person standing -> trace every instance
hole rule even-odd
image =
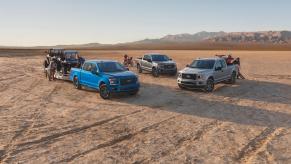
[[[240,69],[241,69],[240,62],[240,58],[239,57],[235,59],[233,63],[234,64],[238,66],[238,70],[237,79],[242,78],[240,79],[245,79],[245,77],[241,74]]]

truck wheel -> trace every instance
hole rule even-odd
[[[140,65],[138,63],[137,66],[138,73],[142,73],[142,69]]]
[[[177,70],[175,70],[175,71],[170,74],[170,75],[175,76],[177,75]]]
[[[159,73],[158,69],[154,68],[152,70],[152,75],[155,77],[159,77]]]
[[[137,90],[129,92],[130,95],[136,95],[139,91],[140,90]]]
[[[179,83],[178,85],[180,89],[184,89],[186,88],[181,85]]]
[[[76,89],[81,89],[81,86],[77,77],[75,76],[73,80],[73,83]]]
[[[208,79],[206,83],[205,90],[207,92],[212,92],[214,89],[214,80],[210,78],[211,79]]]
[[[236,80],[237,76],[235,72],[233,72],[231,76],[231,79],[229,81],[230,84],[235,84],[236,82]]]
[[[102,84],[99,88],[99,92],[101,97],[104,99],[110,99],[110,92],[107,87],[106,84]]]

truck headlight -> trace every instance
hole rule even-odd
[[[118,79],[116,78],[109,78],[110,85],[117,85],[118,83]]]

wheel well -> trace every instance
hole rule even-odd
[[[211,76],[207,79],[211,79],[214,80],[213,76]]]
[[[99,87],[104,84],[107,84],[105,82],[101,81],[99,85]]]

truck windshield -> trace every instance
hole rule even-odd
[[[191,63],[189,67],[192,68],[207,69],[212,69],[214,67],[215,61],[216,60],[195,60]]]
[[[169,58],[165,55],[151,55],[152,57],[152,61],[169,61]]]
[[[98,63],[99,70],[102,72],[112,73],[115,72],[123,72],[128,70],[121,64],[117,62],[105,62],[103,63]]]

